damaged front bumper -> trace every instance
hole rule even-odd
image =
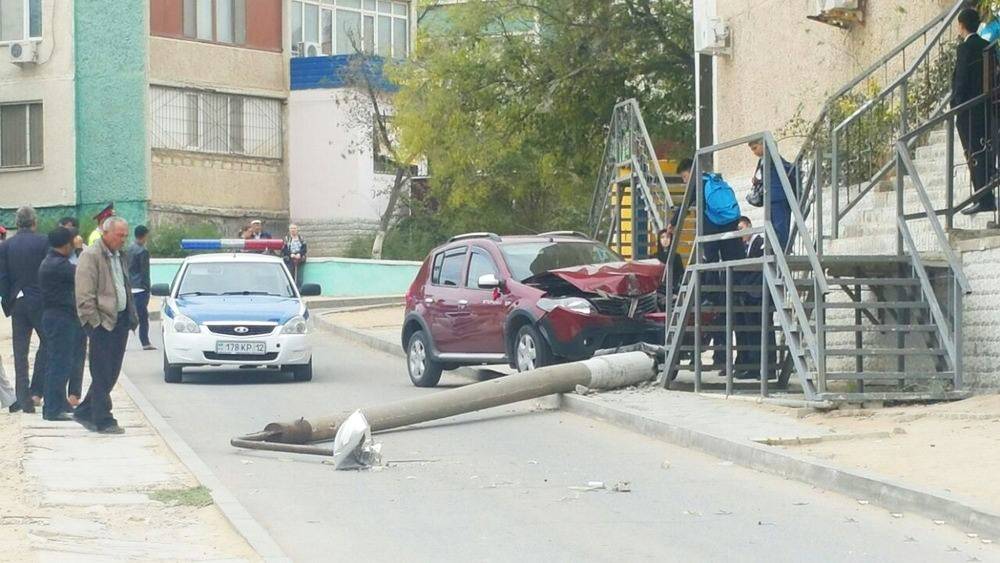
[[[600,350],[613,349],[641,343],[662,345],[665,338],[663,321],[657,314],[634,319],[601,315],[584,315],[562,309],[556,309],[541,319],[538,324],[554,355],[572,361],[580,360],[592,357]]]

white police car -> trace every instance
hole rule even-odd
[[[277,257],[258,254],[221,253],[196,255],[185,259],[171,284],[155,284],[150,293],[163,297],[161,320],[163,339],[164,380],[169,383],[182,382],[182,368],[200,366],[266,366],[292,372],[296,381],[309,381],[312,377],[312,351],[307,339],[309,313],[301,297],[321,294],[317,284],[305,284],[298,289],[282,260]],[[184,248],[211,249],[245,245],[243,241],[185,241],[181,242]],[[266,241],[278,246],[282,241]]]

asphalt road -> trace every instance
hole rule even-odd
[[[336,472],[323,458],[232,449],[229,437],[262,429],[267,422],[339,412],[464,384],[468,381],[447,373],[436,390],[416,389],[408,382],[403,361],[323,332],[314,333],[315,379],[308,383],[294,383],[288,375],[251,372],[185,372],[184,384],[163,383],[160,352],[142,352],[132,341],[124,368],[133,382],[295,561],[804,561],[1000,561],[1000,548],[911,514],[897,519],[882,509],[804,485],[746,469],[588,419],[524,403],[376,436],[391,467],[375,472]],[[573,490],[591,481],[630,482],[631,492]]]

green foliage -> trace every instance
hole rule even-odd
[[[180,245],[181,240],[187,238],[216,239],[221,237],[219,229],[215,225],[208,223],[181,226],[175,225],[165,225],[151,229],[147,246],[152,257],[159,258],[179,258],[189,256],[192,252],[181,250]]]
[[[375,235],[357,235],[351,239],[343,252],[343,257],[347,258],[368,259],[372,258],[372,251]]]
[[[210,491],[203,486],[196,486],[196,487],[177,489],[166,489],[154,491],[148,495],[150,499],[172,506],[188,506],[198,508],[206,507],[214,503]]]
[[[520,233],[559,228],[583,228],[604,144],[605,128],[615,102],[628,97],[638,98],[654,141],[670,140],[680,145],[679,153],[688,153],[693,141],[694,68],[690,0],[538,0],[529,4],[521,0],[476,0],[463,4],[438,7],[429,12],[437,23],[417,36],[414,59],[386,69],[401,89],[394,99],[396,125],[405,153],[426,155],[431,169],[431,195],[440,205],[434,221],[446,232],[491,230],[502,233]],[[421,243],[403,252],[410,255]]]
[[[441,244],[454,234],[449,232],[438,217],[428,214],[420,214],[404,218],[387,234],[383,247],[383,257],[387,259],[408,260],[423,260],[431,249]]]

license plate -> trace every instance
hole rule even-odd
[[[224,341],[218,341],[216,344],[216,353],[224,355],[264,355],[267,351],[265,342],[246,342]]]

